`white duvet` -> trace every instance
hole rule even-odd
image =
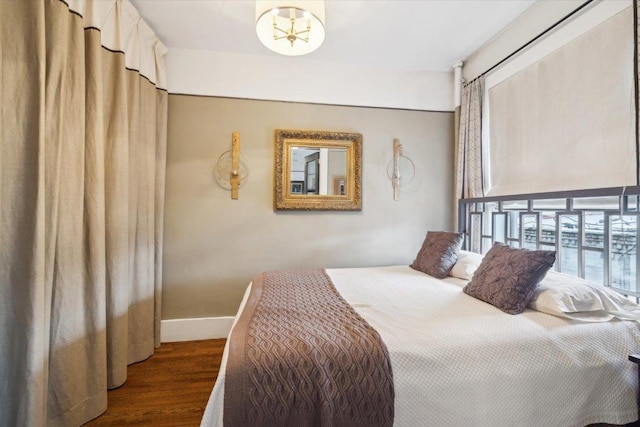
[[[638,322],[614,320],[604,323],[587,323],[574,321],[530,310],[514,317],[461,292],[467,281],[451,278],[438,280],[405,266],[386,267],[327,270],[338,291],[380,334],[389,349],[395,384],[395,426],[405,427],[422,426],[583,426],[593,423],[625,424],[637,419],[636,395],[637,385],[636,366],[627,359],[629,354],[640,352],[640,327]],[[202,421],[202,426],[222,426],[225,370],[227,350]]]

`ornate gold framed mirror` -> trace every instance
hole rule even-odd
[[[283,130],[277,129],[275,133],[275,163],[274,210],[361,210],[361,167],[362,135],[358,133],[317,131]]]

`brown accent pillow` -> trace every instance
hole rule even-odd
[[[480,265],[473,275],[472,280],[462,289],[466,294],[491,304],[503,311],[510,314],[519,314],[523,312],[534,295],[535,288],[555,262],[556,256],[556,251],[517,249],[501,243],[496,242],[483,259]]]
[[[463,234],[451,232],[435,232],[429,231],[416,258],[410,267],[440,279],[446,277],[449,272],[456,262],[458,254],[463,242]]]

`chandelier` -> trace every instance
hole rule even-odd
[[[282,0],[278,1],[266,0],[256,0],[256,31],[259,39],[267,48],[278,53],[289,56],[295,56],[307,54],[317,49],[324,42],[325,32],[324,24],[325,16],[324,0]]]

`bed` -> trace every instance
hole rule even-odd
[[[393,426],[437,425],[442,426],[483,425],[500,426],[583,426],[595,423],[625,424],[638,419],[636,403],[637,375],[634,364],[628,361],[628,354],[640,351],[640,329],[638,322],[615,319],[605,322],[587,322],[558,317],[529,309],[517,316],[506,314],[493,306],[463,293],[467,280],[451,277],[437,279],[405,265],[371,268],[327,269],[327,273],[340,295],[379,333],[387,347],[392,367],[395,392],[395,414]],[[227,341],[220,372],[202,420],[202,426],[223,426],[225,382],[230,341]],[[242,312],[251,289],[250,284],[238,313]]]

